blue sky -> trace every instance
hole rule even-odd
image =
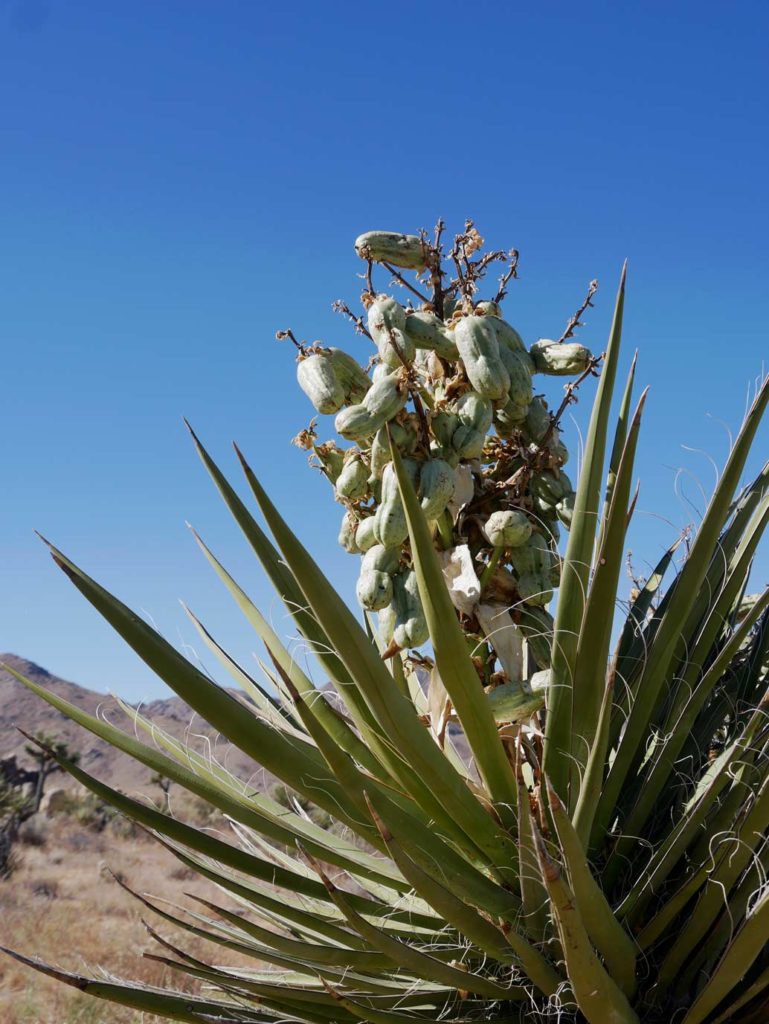
[[[233,0],[102,3],[86,0],[0,0],[0,342],[3,352],[0,649],[17,652],[70,679],[137,699],[164,690],[58,572],[31,531],[39,529],[178,644],[198,646],[177,601],[181,597],[246,664],[257,645],[198,553],[184,524],[189,519],[282,629],[288,626],[191,450],[180,418],[185,414],[224,466],[237,473],[229,442],[237,438],[284,512],[343,590],[351,596],[356,566],[335,546],[339,508],[289,440],[312,410],[295,386],[292,354],[272,338],[284,326],[363,354],[362,343],[329,308],[334,298],[355,302],[359,288],[352,239],[367,228],[413,231],[443,216],[452,230],[472,216],[491,246],[520,248],[522,269],[505,311],[529,341],[559,333],[593,276],[602,285],[582,339],[601,350],[622,259],[630,258],[626,359],[640,348],[639,381],[652,385],[638,467],[642,495],[631,541],[639,570],[699,511],[729,442],[766,355],[769,203],[767,114],[769,5],[759,2],[476,4],[352,3],[270,5]],[[764,428],[752,468],[768,450]],[[764,583],[769,565],[765,556],[756,569]],[[584,421],[587,395],[575,412]]]

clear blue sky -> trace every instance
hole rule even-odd
[[[335,547],[339,508],[288,440],[309,419],[310,407],[295,386],[291,353],[272,340],[276,327],[362,352],[362,344],[330,310],[332,299],[358,297],[353,237],[370,227],[411,231],[445,217],[453,229],[471,215],[491,245],[521,249],[521,272],[505,311],[529,341],[559,332],[594,275],[602,286],[582,340],[599,350],[604,342],[621,261],[631,259],[625,356],[640,348],[639,381],[653,384],[638,468],[642,491],[632,544],[639,569],[702,507],[698,484],[712,486],[711,456],[721,463],[767,353],[769,6],[764,2],[598,3],[296,3],[271,5],[241,0],[131,0],[0,0],[0,341],[3,353],[0,650],[11,650],[82,684],[139,698],[164,691],[56,569],[31,531],[39,529],[180,645],[196,640],[176,600],[181,596],[245,663],[257,645],[199,555],[183,523],[189,519],[282,628],[281,614],[192,451],[180,420],[186,414],[214,453],[236,474],[228,442],[237,438],[280,505],[342,588],[352,596],[355,562]],[[765,429],[753,468],[769,448]]]

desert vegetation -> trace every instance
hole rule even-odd
[[[89,995],[159,1018],[237,1024],[275,1020],[404,1024],[409,1021],[586,1021],[590,1024],[762,1024],[769,1011],[769,859],[769,591],[751,593],[751,565],[769,518],[769,463],[747,484],[744,469],[769,397],[769,378],[760,383],[700,523],[685,540],[675,536],[652,572],[624,594],[625,538],[635,507],[634,463],[646,398],[634,398],[636,363],[620,356],[627,274],[622,273],[606,348],[593,353],[579,338],[595,285],[557,337],[526,344],[503,312],[519,263],[515,249],[490,250],[469,221],[447,242],[443,223],[430,233],[367,232],[355,242],[365,280],[360,312],[337,302],[356,354],[278,332],[296,350],[298,381],[316,414],[294,439],[328,480],[342,513],[339,543],[360,562],[357,615],[325,576],[268,497],[246,455],[238,450],[247,485],[273,541],[193,432],[201,460],[292,617],[308,662],[274,630],[200,537],[200,549],[267,649],[263,680],[249,673],[193,618],[203,640],[248,695],[248,704],[221,688],[55,547],[54,562],[147,664],[214,729],[281,781],[282,789],[264,793],[126,708],[132,727],[123,731],[26,679],[32,692],[220,815],[217,829],[116,789],[44,741],[38,746],[97,799],[148,833],[191,875],[186,909],[165,890],[140,904],[159,918],[153,977],[137,977],[132,960],[99,956],[110,977],[58,967],[34,937],[12,934],[15,960]],[[580,472],[569,479],[562,418],[571,401],[595,387]]]

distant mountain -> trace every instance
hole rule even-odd
[[[0,758],[15,752],[23,762],[29,761],[23,751],[27,741],[17,731],[18,726],[33,735],[41,731],[68,743],[72,749],[80,753],[82,767],[103,781],[126,792],[150,790],[151,771],[72,722],[26,688],[5,670],[0,669]],[[265,786],[275,780],[242,753],[220,737],[177,696],[141,704],[141,714],[160,729],[183,741],[201,754],[214,757],[236,776],[254,783],[261,779]],[[133,722],[112,698],[59,678],[32,662],[13,654],[0,654],[0,662],[93,715],[106,716],[112,724],[129,732],[134,730]],[[55,785],[66,785],[64,778],[57,773]],[[143,733],[142,742],[151,743],[151,739]]]

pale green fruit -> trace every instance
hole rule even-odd
[[[541,339],[531,346],[530,352],[537,372],[548,375],[576,375],[586,370],[593,356],[590,350],[578,343],[557,343],[548,339]]]
[[[460,425],[460,420],[456,413],[446,410],[442,410],[432,415],[430,422],[430,427],[433,435],[438,442],[443,447],[448,447],[451,443],[453,435]]]
[[[359,549],[356,543],[356,531],[358,523],[357,519],[351,512],[346,511],[342,519],[338,540],[339,544],[349,553],[358,553]]]
[[[518,405],[509,398],[496,404],[494,412],[494,425],[499,435],[503,437],[509,437],[517,430],[519,430],[525,421],[528,409],[528,403]]]
[[[337,412],[345,402],[345,391],[336,374],[332,358],[325,352],[317,352],[300,358],[297,367],[297,379],[300,386],[318,412],[324,414],[331,414]]]
[[[427,266],[430,256],[429,249],[418,236],[385,231],[370,231],[358,236],[354,244],[355,250],[359,257],[377,262],[386,262],[403,269],[421,270]]]
[[[491,513],[484,526],[484,531],[490,543],[494,547],[510,548],[519,547],[527,542],[532,534],[532,527],[531,523],[525,514],[517,510],[502,510]]]
[[[436,519],[442,514],[453,494],[455,482],[454,469],[443,459],[430,459],[421,464],[418,491],[421,507],[427,519]]]
[[[377,544],[375,524],[375,518],[373,515],[360,520],[355,531],[354,538],[357,550],[361,552],[367,552],[372,547]]]
[[[370,437],[382,426],[402,409],[408,398],[408,393],[399,371],[385,375],[375,381],[360,404],[351,406],[338,413],[335,422],[335,428],[339,434],[351,440]]]
[[[481,300],[475,304],[474,310],[477,314],[501,318],[502,314],[501,306],[496,302],[492,300]]]
[[[426,311],[416,311],[408,314],[406,318],[405,332],[417,348],[431,350],[444,359],[455,362],[460,356],[452,333],[434,312]]]
[[[381,293],[369,306],[367,318],[368,328],[378,348],[381,361],[392,369],[396,369],[405,364],[410,365],[415,358],[416,347],[412,339],[405,334],[406,316],[404,308],[392,297]]]
[[[400,560],[400,550],[393,548],[387,548],[380,544],[375,544],[366,551],[362,560],[362,570],[373,570],[391,575],[397,571]]]
[[[412,569],[395,577],[393,584],[394,589],[393,602],[396,614],[396,623],[392,640],[402,649],[419,647],[429,639],[429,631],[419,595],[416,574]]]
[[[531,438],[536,442],[540,442],[545,436],[549,430],[552,421],[545,402],[540,397],[535,397],[530,404],[526,417],[526,431]]]
[[[489,318],[481,316],[471,315],[460,319],[456,325],[454,332],[456,344],[468,378],[474,389],[478,394],[490,399],[500,399],[509,392],[510,384],[509,375],[500,357],[499,345],[494,331],[488,322]]]
[[[512,351],[500,345],[500,357],[510,377],[510,386],[508,390],[508,396],[515,405],[528,407],[532,399],[533,395],[531,372],[521,354]]]
[[[356,596],[361,606],[365,609],[373,611],[383,609],[391,603],[393,596],[393,582],[389,575],[380,571],[364,568],[361,572],[356,587]]]
[[[554,473],[547,470],[533,475],[530,482],[530,489],[533,496],[539,499],[544,505],[554,506],[573,490],[572,483],[565,472]]]
[[[481,457],[486,439],[486,432],[461,424],[452,437],[452,447],[459,459],[464,459],[468,460]]]
[[[546,606],[552,599],[553,593],[549,575],[530,573],[520,575],[518,582],[518,590],[521,600],[527,604],[540,607]]]
[[[351,356],[339,348],[329,348],[329,355],[336,377],[344,391],[345,403],[353,404],[360,403],[370,388],[372,383],[362,366]]]
[[[514,352],[523,353],[527,353],[526,347],[519,333],[509,324],[499,316],[489,315],[487,319],[489,325],[493,331],[500,347],[505,347]]]
[[[369,492],[369,467],[363,460],[358,452],[346,458],[344,466],[336,482],[336,493],[339,498],[353,501],[361,499]]]
[[[519,578],[524,575],[531,574],[537,574],[544,575],[550,572],[552,561],[551,551],[547,539],[539,532],[532,534],[527,542],[520,546],[512,548],[510,552],[510,561]]]
[[[390,548],[401,545],[408,535],[407,521],[393,465],[389,463],[385,468],[382,475],[381,499],[376,514],[376,535],[379,543]],[[413,460],[403,459],[403,465],[416,487],[420,465]]]
[[[493,405],[489,399],[471,391],[462,395],[456,402],[456,412],[461,424],[485,434],[490,428],[493,418]]]

